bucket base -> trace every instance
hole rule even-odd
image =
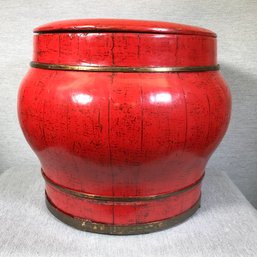
[[[100,223],[86,219],[71,216],[61,211],[56,207],[52,204],[46,194],[46,203],[47,207],[52,214],[57,218],[63,222],[79,230],[91,232],[104,234],[119,235],[124,235],[143,234],[158,231],[169,228],[183,222],[191,216],[197,211],[200,206],[200,197],[198,200],[191,208],[184,212],[176,216],[172,217],[168,219],[146,223],[127,225],[117,225],[102,223]]]

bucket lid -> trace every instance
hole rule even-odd
[[[34,33],[46,33],[83,32],[123,32],[146,33],[169,34],[177,34],[194,35],[198,35],[216,37],[215,33],[209,30],[199,27],[181,24],[168,22],[154,21],[136,20],[120,19],[78,19],[76,20],[65,20],[52,22],[38,27],[34,29]]]

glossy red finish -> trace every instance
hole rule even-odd
[[[148,67],[165,66],[209,66],[217,64],[216,55],[216,38],[212,37],[207,37],[192,35],[154,34],[142,33],[88,33],[81,33],[68,32],[70,33],[42,34],[34,35],[34,52],[33,61],[47,63],[77,65],[110,66]]]
[[[45,175],[56,184],[81,192],[105,196],[141,196],[158,195],[183,189],[193,184],[202,177],[208,160],[222,139],[228,126],[231,106],[230,93],[219,71],[163,73],[131,73],[60,71],[31,68],[22,82],[19,93],[18,106],[19,120],[26,139],[40,160]],[[57,23],[45,27],[46,31],[54,31],[35,35],[33,60],[42,63],[108,66],[152,67],[157,66],[196,66],[216,64],[216,38],[207,34],[202,34],[197,30],[189,35],[179,34],[173,23],[171,27],[172,33],[162,34],[146,33],[141,26],[135,32],[122,24],[117,25],[117,31],[107,32],[90,31],[84,19],[73,31],[65,32],[72,29],[76,21],[71,24],[65,22]],[[93,200],[75,198],[47,184],[46,191],[52,203],[62,211],[73,216],[110,224],[136,224],[166,219],[178,215],[193,206],[200,196],[200,185],[186,192],[159,200],[131,202],[100,202]],[[41,26],[36,32],[43,32],[45,28]]]
[[[175,23],[168,22],[154,21],[136,20],[114,19],[81,19],[77,20],[65,20],[53,22],[40,26],[34,29],[34,32],[40,33],[53,32],[66,32],[75,31],[97,32],[101,31],[110,32],[125,32],[144,33],[177,34],[202,35],[216,37],[216,34],[213,32],[204,28]]]

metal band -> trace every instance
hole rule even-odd
[[[200,197],[197,201],[191,208],[182,213],[178,215],[164,220],[146,223],[127,225],[117,225],[95,222],[87,219],[77,218],[62,212],[56,207],[54,205],[46,194],[46,204],[50,212],[57,218],[63,222],[79,230],[92,232],[104,234],[121,235],[126,235],[141,234],[153,232],[169,228],[182,222],[186,220],[196,212],[200,206]]]
[[[197,181],[190,185],[186,187],[179,190],[167,193],[159,194],[159,195],[137,196],[129,196],[125,197],[119,196],[108,196],[98,195],[87,193],[81,192],[71,189],[65,187],[58,184],[57,184],[48,178],[47,178],[42,169],[42,173],[44,180],[45,178],[46,183],[52,186],[56,189],[66,194],[71,195],[75,197],[83,199],[87,199],[100,201],[121,202],[129,202],[148,201],[157,200],[174,196],[188,191],[194,188],[200,184],[204,176],[204,173]]]
[[[137,73],[135,72],[144,73],[152,73],[185,72],[190,72],[211,71],[215,71],[220,69],[220,68],[219,64],[211,66],[192,66],[170,67],[137,67],[115,66],[114,67],[108,66],[94,66],[74,65],[52,64],[45,63],[31,62],[30,64],[32,68],[37,68],[55,70],[62,70],[79,71],[100,72],[118,72]]]

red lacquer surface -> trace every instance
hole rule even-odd
[[[92,32],[97,32],[101,31],[110,32],[138,32],[143,33],[178,34],[199,35],[203,35],[207,36],[216,37],[215,33],[207,29],[194,26],[187,25],[168,22],[156,21],[135,20],[115,19],[82,19],[78,20],[65,20],[53,22],[40,26],[34,29],[34,32],[40,33],[53,32],[81,31]]]
[[[176,191],[192,185],[202,177],[208,160],[224,135],[228,125],[230,113],[230,93],[219,71],[167,73],[130,73],[59,71],[31,68],[22,82],[19,93],[18,108],[20,122],[24,135],[41,162],[43,171],[48,178],[61,186],[81,192],[105,196],[143,196],[156,195]],[[178,34],[173,26],[173,33],[157,34],[130,30],[126,33],[117,28],[117,32],[72,31],[60,33],[60,25],[64,27],[63,31],[67,30],[69,24],[64,25],[56,24],[56,33],[49,32],[49,25],[45,28],[46,33],[35,35],[33,60],[42,63],[108,66],[152,67],[157,66],[200,66],[216,65],[216,38],[211,34],[187,33]],[[104,204],[93,200],[75,198],[47,185],[46,190],[48,197],[60,210],[73,216],[110,224],[136,224],[165,219],[178,215],[193,206],[200,196],[200,185],[186,192],[163,199],[143,202],[109,202]],[[192,28],[183,27],[185,32]]]

